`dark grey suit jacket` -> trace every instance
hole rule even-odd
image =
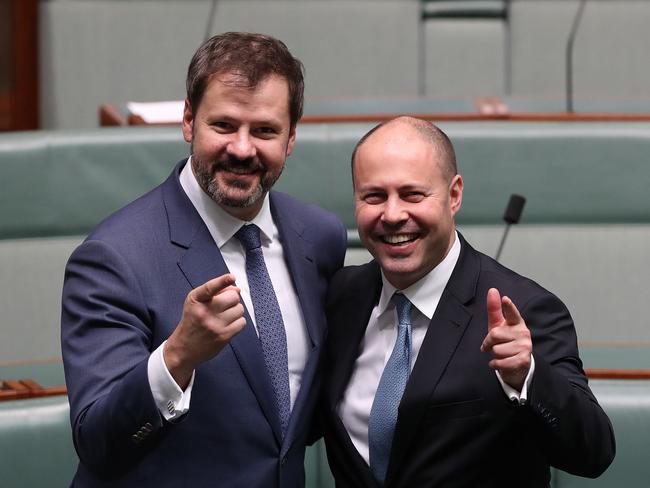
[[[613,459],[615,446],[611,424],[589,389],[578,353],[575,329],[568,311],[559,299],[532,281],[517,274],[473,249],[461,236],[461,254],[428,329],[401,402],[386,480],[386,487],[506,487],[548,487],[551,466],[579,475],[593,477],[603,472]],[[376,304],[382,287],[378,263],[373,262],[362,266],[343,268],[333,279],[327,305],[329,330],[327,345],[323,408],[323,423],[329,461],[339,487],[377,487],[367,465],[355,449],[336,411],[346,389],[372,309]],[[511,403],[488,364],[491,356],[478,350],[487,332],[486,295],[489,287],[496,287],[516,304],[532,333],[535,370],[527,405],[521,406]]]

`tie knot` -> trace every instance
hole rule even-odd
[[[249,251],[261,247],[260,229],[254,223],[249,225],[244,225],[235,233],[235,237],[239,240],[247,251]]]
[[[396,307],[398,317],[400,325],[411,325],[411,309],[412,305],[410,301],[403,294],[399,293],[394,293],[392,300]]]

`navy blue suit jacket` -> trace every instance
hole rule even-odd
[[[400,404],[385,486],[391,488],[432,487],[457,488],[540,488],[549,486],[551,466],[582,476],[595,477],[605,470],[614,457],[615,445],[611,424],[590,390],[579,358],[575,330],[569,311],[558,298],[532,281],[517,274],[473,249],[461,236],[461,254],[430,323]],[[331,282],[327,311],[330,329],[327,342],[324,385],[323,426],[329,461],[338,487],[373,488],[379,487],[366,463],[354,446],[338,414],[338,407],[348,385],[371,312],[378,300],[382,285],[379,264],[374,261],[362,266],[347,267],[338,272]],[[526,406],[514,405],[505,394],[494,372],[488,365],[491,355],[479,351],[487,330],[486,298],[489,287],[495,287],[513,300],[531,330],[535,368]]]
[[[163,184],[108,218],[75,250],[67,264],[63,292],[62,347],[70,403],[74,442],[81,461],[73,483],[77,486],[159,486],[296,487],[304,485],[304,452],[317,396],[321,352],[326,326],[323,306],[330,277],[343,264],[346,242],[344,227],[334,215],[275,191],[270,193],[270,204],[312,345],[286,436],[283,441],[271,384],[265,369],[260,344],[251,322],[214,358],[197,368],[189,413],[179,422],[165,422],[154,403],[146,372],[149,354],[169,336],[181,318],[184,299],[191,289],[229,271],[212,237],[180,185],[179,174],[186,161],[181,161]]]

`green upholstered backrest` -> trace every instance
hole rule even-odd
[[[465,188],[462,208],[458,216],[459,224],[484,225],[501,223],[501,216],[511,193],[520,193],[528,198],[522,222],[533,224],[642,223],[650,223],[650,198],[646,195],[650,183],[650,169],[646,156],[650,150],[650,124],[640,123],[600,124],[596,123],[446,122],[440,124],[450,137],[456,149],[459,171],[464,176]],[[296,147],[278,187],[309,201],[315,202],[338,213],[348,227],[354,228],[350,168],[350,154],[357,140],[372,125],[364,124],[300,125]]]
[[[465,195],[458,221],[462,224],[498,224],[510,193],[520,193],[528,198],[523,223],[646,223],[650,221],[650,199],[646,196],[650,183],[650,166],[646,163],[650,149],[650,123],[599,124],[595,123],[533,123],[477,122],[441,124],[456,146],[459,169],[465,180]],[[105,216],[153,187],[165,178],[176,161],[187,155],[190,147],[183,141],[179,127],[161,128],[120,128],[75,132],[37,132],[0,135],[0,238],[36,237],[85,234]],[[349,228],[354,228],[350,166],[350,155],[355,143],[372,126],[368,124],[305,124],[298,127],[298,143],[276,188],[336,212]]]
[[[544,123],[475,122],[441,124],[454,142],[465,187],[463,206],[458,216],[461,230],[477,248],[491,254],[496,251],[503,228],[501,217],[510,193],[521,193],[528,198],[521,224],[511,231],[501,259],[506,265],[539,281],[564,299],[574,315],[581,341],[650,341],[650,326],[638,306],[644,302],[650,211],[650,167],[645,160],[650,152],[650,123]],[[3,312],[2,327],[6,339],[0,342],[0,359],[10,360],[51,358],[60,355],[59,336],[60,294],[65,262],[71,251],[100,220],[164,180],[175,163],[190,151],[178,127],[143,127],[72,132],[56,131],[0,134],[0,270],[0,308]],[[298,126],[298,141],[277,188],[336,212],[351,231],[355,227],[349,158],[354,145],[372,124],[305,124]],[[350,249],[349,262],[368,260],[367,252]],[[353,232],[350,244],[359,246]],[[612,322],[626,325],[612,329]],[[39,336],[38,342],[24,339]],[[609,307],[602,297],[610,297]]]
[[[40,237],[85,234],[105,216],[146,191],[165,178],[175,162],[186,154],[188,149],[182,139],[180,129],[164,129],[149,128],[141,130],[115,130],[111,129],[82,132],[47,131],[0,134],[0,238]]]
[[[650,485],[650,465],[647,454],[650,436],[650,380],[596,380],[589,383],[591,388],[611,420],[616,438],[616,456],[612,464],[602,476],[595,480],[576,477],[560,471],[554,471],[552,487],[557,488],[609,488],[613,487],[640,488]]]
[[[47,398],[0,402],[0,469],[3,485],[17,488],[39,486],[68,486],[78,462],[72,444],[68,417],[69,413],[67,397],[61,395]],[[598,480],[590,480],[569,475],[556,469],[552,471],[554,488],[607,487],[617,486],[636,487],[645,486],[650,476],[650,467],[646,461],[647,433],[650,428],[650,381],[594,380],[590,384],[599,401],[611,419],[617,439],[617,454],[613,464]],[[330,488],[334,486],[329,468],[323,443],[320,441],[308,449],[305,463],[307,488]]]
[[[501,234],[500,217],[510,192],[522,193],[528,198],[522,226],[514,229],[503,257],[505,263],[546,283],[556,280],[556,286],[574,278],[573,290],[558,290],[575,313],[577,327],[588,334],[590,328],[634,340],[648,331],[646,315],[638,313],[646,281],[649,208],[650,166],[645,162],[650,150],[650,124],[638,123],[613,124],[507,123],[442,123],[456,146],[460,170],[465,179],[466,191],[460,218],[461,228],[479,248],[491,248]],[[58,301],[65,259],[76,242],[102,218],[165,179],[175,162],[189,152],[178,127],[109,129],[77,132],[42,132],[0,135],[0,261],[3,271],[0,282],[3,338],[0,351],[2,359],[41,358],[58,354]],[[336,212],[350,228],[354,228],[349,157],[356,140],[370,128],[370,124],[300,125],[296,148],[277,187]],[[610,394],[604,383],[601,400],[612,416],[619,436],[619,462],[622,470],[632,473],[625,463],[636,466],[633,455],[642,452],[638,444],[645,414],[647,386],[639,382],[621,391],[617,382]],[[19,425],[13,406],[41,408],[41,403],[9,403],[0,408],[12,421],[0,421],[0,425],[12,429]],[[63,425],[69,425],[63,405],[48,398],[38,416],[54,413]],[[68,429],[56,443],[62,453],[71,453]],[[65,463],[54,455],[58,468],[71,475],[74,459],[67,456]],[[309,458],[322,470],[322,446],[311,449]],[[42,445],[49,446],[48,428],[37,427]],[[10,471],[31,482],[16,462]],[[33,344],[50,345],[48,350],[23,349]],[[44,461],[39,471],[55,479]],[[307,479],[328,481],[327,474],[312,475]],[[41,425],[21,416],[22,425]],[[593,382],[595,392],[600,395],[600,383]],[[569,479],[558,473],[557,482]],[[619,463],[611,471],[617,473]]]
[[[34,399],[0,401],[0,482],[2,486],[14,488],[57,487],[69,486],[77,466],[78,459],[73,447],[69,418],[69,408],[67,396],[58,395]]]

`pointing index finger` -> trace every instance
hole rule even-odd
[[[193,291],[195,299],[200,302],[208,302],[215,296],[227,288],[235,283],[235,277],[231,274],[225,274],[209,281],[198,287]]]

